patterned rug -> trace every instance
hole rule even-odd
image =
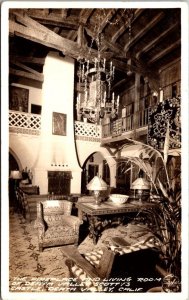
[[[37,233],[33,222],[29,223],[19,214],[15,213],[10,213],[9,260],[9,292],[69,292],[70,280],[71,280],[69,270],[65,263],[66,258],[61,249],[65,246],[59,247],[46,248],[40,253],[38,249]],[[94,245],[92,240],[88,235],[79,246],[78,249],[81,254],[98,249],[109,244],[113,237],[123,237],[131,244],[148,237],[149,233],[145,232],[145,228],[132,224],[125,226],[119,226],[116,228],[111,228],[104,230],[101,237],[96,245]]]

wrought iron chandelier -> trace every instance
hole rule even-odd
[[[78,92],[76,110],[77,108],[77,116],[78,120],[85,118],[89,121],[93,123],[99,123],[101,118],[107,117],[114,118],[117,116],[119,105],[119,95],[115,98],[115,94],[111,92],[111,85],[114,78],[115,72],[115,68],[110,61],[109,65],[104,57],[104,59],[101,58],[100,48],[98,47],[98,56],[94,58],[91,62],[85,60],[80,60],[79,65],[78,78],[79,76],[79,90],[84,92]],[[100,41],[100,35],[98,40]],[[100,42],[99,41],[98,46],[99,46]]]
[[[93,123],[99,124],[101,119],[105,117],[108,118],[115,119],[118,115],[119,104],[120,96],[116,95],[112,91],[112,83],[114,79],[115,73],[115,66],[113,66],[112,61],[108,62],[105,58],[102,57],[102,49],[101,45],[103,36],[100,30],[100,25],[102,20],[105,16],[107,17],[105,9],[100,9],[101,14],[98,14],[99,20],[94,29],[94,32],[97,32],[96,37],[93,36],[89,52],[92,48],[94,40],[95,40],[97,48],[97,55],[94,59],[90,53],[86,56],[90,58],[90,62],[87,58],[78,59],[79,63],[79,67],[77,75],[79,79],[79,83],[76,108],[77,112],[77,120],[83,120],[85,119]],[[128,26],[129,30],[129,40],[131,33],[131,21],[134,15],[134,9],[124,9],[117,12],[120,18],[116,18],[114,22],[110,22],[107,18],[107,22],[112,25],[113,24],[117,25],[120,21],[124,22],[124,26]]]
[[[78,120],[86,119],[90,122],[94,123],[99,124],[101,119],[105,117],[109,117],[114,119],[118,115],[119,101],[119,96],[117,96],[115,100],[115,94],[111,92],[111,86],[114,79],[115,73],[115,68],[112,63],[112,61],[108,62],[107,63],[106,58],[101,58],[101,45],[102,35],[97,29],[97,37],[92,39],[91,45],[90,49],[92,49],[92,45],[95,39],[97,50],[97,56],[88,60],[84,58],[79,60],[79,69],[77,74],[79,79],[79,91],[77,97],[77,102],[76,107]],[[90,58],[90,52],[88,56]]]

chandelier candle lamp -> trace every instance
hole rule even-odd
[[[99,206],[101,202],[100,196],[100,192],[103,191],[107,190],[108,186],[105,181],[98,176],[94,176],[94,177],[87,185],[87,189],[92,191],[94,192],[95,202],[96,205]]]
[[[97,40],[98,50],[98,55],[90,61],[85,59],[79,60],[79,68],[78,72],[79,84],[76,107],[77,113],[77,118],[79,121],[85,118],[90,122],[97,124],[99,124],[101,119],[105,117],[109,117],[113,119],[117,117],[119,106],[119,102],[120,98],[118,94],[115,98],[115,92],[111,93],[111,85],[114,79],[115,71],[115,66],[113,66],[112,61],[108,62],[107,63],[106,58],[101,58],[100,50],[100,39],[101,41],[100,34]]]

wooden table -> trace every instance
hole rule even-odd
[[[89,220],[89,227],[90,235],[93,239],[93,243],[96,244],[98,238],[105,227],[112,225],[118,225],[123,224],[127,217],[127,213],[137,213],[145,209],[153,209],[155,203],[144,202],[140,205],[138,201],[132,201],[125,204],[117,205],[112,202],[108,201],[104,202],[99,205],[95,205],[95,199],[94,202],[84,202],[86,203],[79,202],[75,204],[78,209],[78,217],[82,220]]]

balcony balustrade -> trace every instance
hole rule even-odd
[[[27,113],[18,111],[9,110],[9,131],[12,132],[26,134],[36,135],[40,135],[41,127],[41,116],[36,114]]]
[[[98,125],[90,123],[83,122],[77,121],[74,122],[74,127],[76,139],[92,141],[96,141],[100,142],[101,140],[101,135],[102,137],[101,130],[101,125]]]
[[[84,140],[89,141],[96,141],[100,142],[102,138],[113,136],[117,136],[130,131],[134,130],[134,125],[137,128],[147,126],[148,122],[148,111],[147,109],[131,115],[106,124],[100,125],[89,123],[77,121],[74,122],[74,127],[76,139]],[[40,135],[41,129],[41,115],[34,114],[17,111],[9,110],[9,131],[12,132],[25,134]]]
[[[102,138],[106,138],[112,136],[118,136],[123,134],[127,132],[133,131],[134,129],[138,129],[143,128],[148,126],[148,109],[146,109],[142,111],[139,111],[134,114],[128,115],[130,116],[123,117],[110,123],[111,122],[105,122],[102,126]]]

